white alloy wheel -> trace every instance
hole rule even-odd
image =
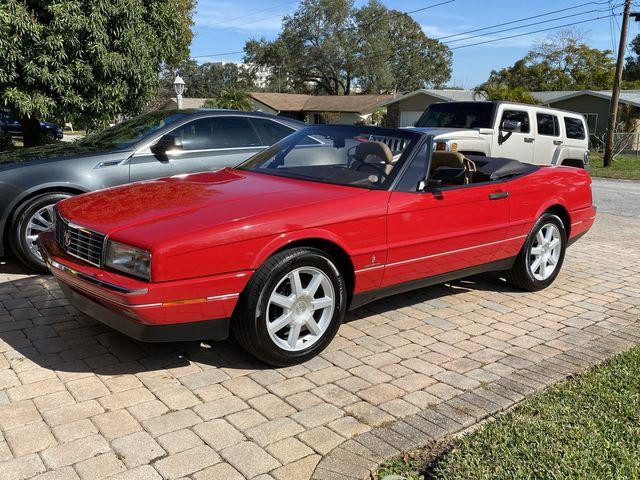
[[[554,223],[545,223],[538,231],[529,251],[529,268],[531,273],[536,280],[543,281],[548,279],[555,271],[559,262],[562,250],[562,239],[560,230]]]
[[[293,352],[306,349],[320,340],[328,329],[334,314],[336,302],[333,284],[327,275],[322,271],[313,267],[301,267],[293,270],[280,279],[271,293],[267,306],[265,318],[267,323],[267,330],[272,341],[280,348],[286,351]]]

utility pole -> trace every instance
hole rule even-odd
[[[626,0],[624,10],[619,43],[618,54],[614,78],[614,82],[610,104],[608,123],[608,128],[606,134],[605,152],[604,156],[603,165],[605,167],[611,166],[613,158],[613,148],[615,136],[615,131],[617,123],[618,104],[620,95],[624,62],[625,50],[627,38],[628,25],[632,0]]]

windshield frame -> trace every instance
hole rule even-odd
[[[493,129],[495,122],[496,114],[498,110],[498,102],[479,101],[477,102],[444,102],[431,104],[423,113],[418,120],[415,125],[416,128],[438,128],[474,130],[483,129]],[[452,107],[456,105],[463,105],[466,107],[475,108],[477,109],[479,105],[485,106],[492,109],[489,116],[489,125],[485,127],[448,126],[431,126],[419,125],[425,119],[432,108],[436,109],[442,107]]]
[[[404,172],[406,167],[420,150],[427,136],[419,132],[406,129],[397,129],[372,126],[340,125],[310,125],[286,137],[279,142],[251,157],[235,167],[234,170],[267,175],[294,180],[368,190],[376,191],[392,190],[400,177]],[[325,134],[333,130],[352,130],[385,136],[397,136],[410,137],[409,144],[396,163],[389,176],[378,186],[351,185],[345,183],[333,182],[322,179],[298,176],[272,170],[248,168],[247,166],[260,157],[270,158],[286,145],[299,139],[316,134]]]

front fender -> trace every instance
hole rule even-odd
[[[314,229],[299,230],[282,234],[269,241],[258,253],[255,258],[251,267],[254,270],[258,268],[271,256],[276,252],[293,243],[303,240],[309,241],[318,240],[328,241],[335,244],[344,250],[350,257],[352,253],[342,239],[334,233],[320,228],[312,228]]]

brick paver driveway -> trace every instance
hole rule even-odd
[[[362,477],[379,460],[404,448],[464,427],[575,371],[640,341],[637,325],[640,301],[640,219],[601,214],[592,232],[570,249],[563,272],[552,288],[535,294],[518,292],[484,277],[426,289],[380,301],[353,313],[327,351],[305,365],[275,370],[261,365],[238,349],[232,341],[209,345],[187,344],[150,345],[135,343],[70,309],[50,277],[29,277],[5,264],[0,270],[0,319],[0,478],[14,480],[33,477],[50,479],[213,479],[258,478],[293,479]]]

